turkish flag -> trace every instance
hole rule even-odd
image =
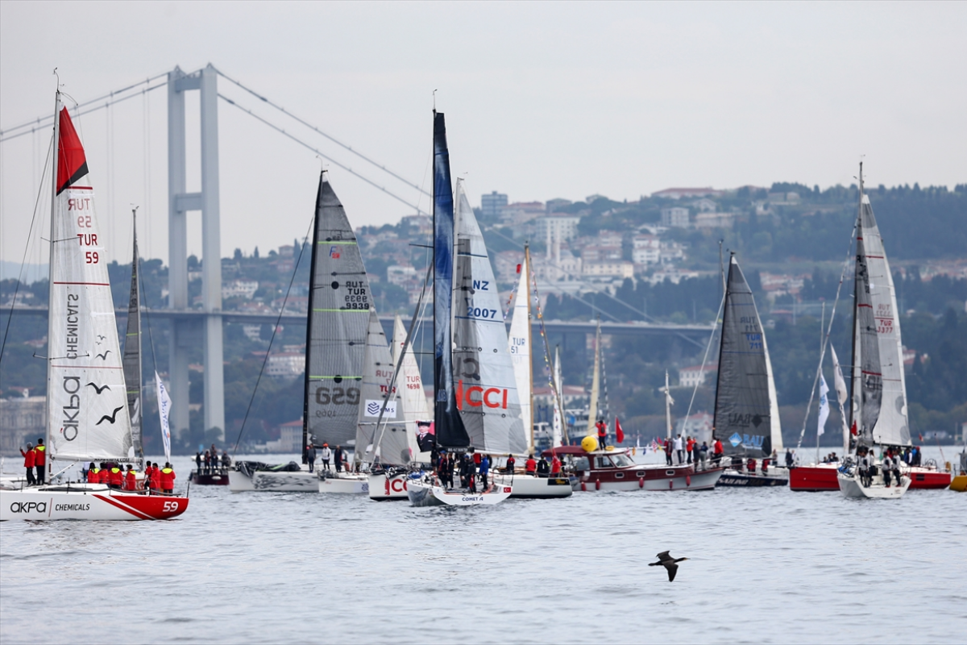
[[[855,436],[858,434],[857,430],[857,426],[855,420],[854,421],[850,430],[851,435]]]
[[[620,420],[616,417],[615,420],[615,424],[616,440],[618,444],[623,443],[624,439],[624,433],[620,425]]]

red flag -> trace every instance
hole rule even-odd
[[[919,441],[922,443],[923,442],[923,438],[922,433],[918,433],[919,437]]]
[[[858,434],[857,431],[857,426],[855,420],[854,421],[850,430],[851,435],[855,436]]]
[[[516,269],[516,273],[520,273],[522,269],[522,264],[517,264]]]
[[[616,439],[618,444],[623,443],[624,439],[624,433],[620,425],[619,419],[616,416],[615,421],[615,425]]]

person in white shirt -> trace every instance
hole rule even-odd
[[[330,461],[332,457],[332,452],[328,445],[328,443],[324,443],[321,451],[320,452],[320,456],[322,463],[322,468],[327,471],[330,471]]]
[[[678,459],[678,465],[684,463],[684,459],[683,440],[681,434],[678,434],[674,442],[674,449],[677,455]]]

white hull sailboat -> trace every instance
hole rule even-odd
[[[50,289],[48,330],[46,468],[48,481],[55,465],[94,462],[137,462],[122,361],[105,254],[105,238],[100,234],[84,149],[57,91],[54,123],[53,194],[51,213],[50,254]],[[188,498],[112,489],[105,485],[68,482],[56,482],[17,490],[0,490],[0,520],[22,519],[27,520],[131,520],[166,519],[180,515],[188,508]]]
[[[853,337],[851,428],[856,429],[856,446],[850,459],[852,463],[842,469],[837,476],[840,491],[847,497],[884,499],[897,499],[905,493],[911,482],[909,475],[902,475],[896,485],[888,486],[884,481],[882,464],[875,466],[874,449],[899,449],[911,445],[899,323],[894,285],[885,251],[869,198],[865,193],[861,162],[859,181],[860,200],[856,226],[856,256],[854,276]],[[864,462],[877,469],[875,475],[864,478],[859,465]]]

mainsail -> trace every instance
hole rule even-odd
[[[522,454],[527,448],[521,417],[521,409],[500,299],[483,236],[462,186],[458,180],[457,201],[458,207],[456,257],[453,298],[454,305],[453,354],[455,390],[457,406],[473,447],[481,451]]]
[[[358,420],[356,438],[356,462],[375,463],[376,457],[383,465],[403,465],[412,460],[400,400],[398,386],[391,389],[395,369],[385,335],[375,309],[370,308],[365,351],[363,377],[360,387],[360,403],[358,407]]]
[[[131,422],[134,456],[139,460],[143,460],[142,429],[142,386],[141,331],[138,264],[139,260],[136,227],[136,215],[133,215],[133,250],[131,288],[129,298],[128,314],[123,357],[123,370],[126,387],[128,410]]]
[[[855,275],[853,389],[852,417],[857,423],[860,443],[898,446],[911,444],[907,413],[905,381],[902,359],[901,337],[894,284],[882,241],[869,198],[863,191],[861,174],[857,237],[857,255]]]
[[[58,92],[55,125],[54,197],[52,201],[50,244],[50,289],[48,335],[48,451],[51,459],[83,461],[129,460],[132,446],[130,418],[113,302],[107,268],[104,238],[100,235],[84,150],[66,108],[61,109],[61,100]]]
[[[776,446],[774,437],[781,438],[780,424],[775,396],[775,387],[764,333],[751,291],[733,254],[730,261],[723,318],[714,417],[714,438],[722,440],[726,454],[756,457],[768,457]]]
[[[529,255],[526,251],[520,269],[520,277],[516,294],[509,336],[509,347],[520,404],[522,425],[528,452],[533,451],[534,445],[532,399],[533,384],[532,363],[532,351],[530,315],[529,264]]]
[[[430,412],[423,386],[421,374],[413,352],[409,350],[402,358],[402,365],[396,386],[400,391],[400,397],[410,449],[415,461],[425,462],[430,459],[429,453],[421,453],[417,439],[421,431],[419,423],[429,424],[433,418]],[[400,357],[406,338],[406,331],[399,315],[394,320],[393,349],[393,356],[394,364],[399,365]]]
[[[559,347],[555,347],[555,357],[553,371],[553,381],[556,392],[552,392],[554,400],[551,446],[555,447],[563,445],[564,435],[564,410],[562,409],[563,399],[563,382],[562,377]]]
[[[591,392],[590,397],[588,419],[586,433],[587,436],[593,436],[597,439],[597,433],[595,427],[597,421],[598,407],[598,401],[600,393],[601,349],[600,347],[601,341],[600,321],[598,319],[596,329]]]
[[[340,202],[323,171],[317,194],[312,251],[306,349],[303,453],[309,440],[317,444],[346,445],[355,438],[368,322],[371,303],[369,286],[356,238]]]
[[[437,445],[441,447],[462,449],[470,446],[470,440],[458,410],[453,382],[452,343],[452,300],[453,278],[454,222],[454,209],[444,113],[434,112],[434,199],[433,214],[434,236],[434,297],[433,302],[434,340],[434,421]]]

